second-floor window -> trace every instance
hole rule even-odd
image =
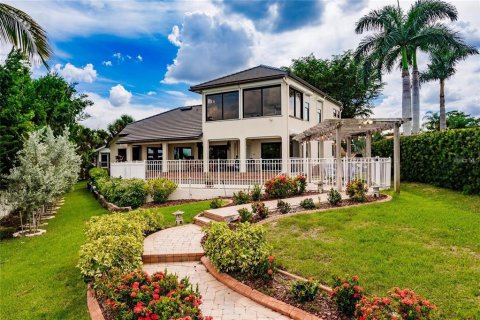
[[[318,101],[317,104],[317,123],[320,123],[322,120],[322,111],[323,103],[320,101]]]
[[[270,116],[281,115],[281,89],[280,85],[276,85],[278,86],[273,86],[260,88],[248,89],[243,90],[243,117],[246,118],[253,117]]]
[[[305,102],[304,105],[303,119],[306,121],[309,121],[310,119],[310,106],[309,102]]]
[[[302,109],[303,101],[303,94],[299,91],[296,90],[290,87],[289,92],[289,115],[298,118],[303,119],[303,107]]]
[[[221,120],[234,119],[238,119],[239,115],[239,95],[237,90],[233,92],[229,92],[209,95],[206,96],[206,120],[209,121]]]

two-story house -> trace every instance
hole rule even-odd
[[[215,159],[238,160],[238,171],[246,172],[249,159],[275,159],[283,162],[282,169],[285,173],[285,159],[300,158],[329,158],[333,156],[332,141],[311,142],[300,145],[291,138],[326,119],[341,118],[341,104],[305,81],[281,69],[261,65],[256,67],[193,86],[189,90],[202,95],[202,105],[174,109],[130,124],[120,133],[118,138],[110,147],[112,161],[123,161],[156,160],[160,163],[164,172],[168,170],[167,160],[204,160],[204,172],[209,170],[208,162]]]

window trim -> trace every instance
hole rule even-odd
[[[294,101],[293,110],[293,115],[290,114],[290,104],[289,107],[289,116],[293,117],[297,119],[303,120],[303,109],[304,99],[304,95],[302,91],[298,90],[291,86],[289,86],[289,103],[290,101],[290,91],[291,89],[294,93],[293,98],[294,96],[293,103]],[[296,113],[296,93],[300,93],[301,99],[300,105],[301,103],[300,112],[300,116],[297,116]]]
[[[281,104],[281,84],[275,84],[277,85],[272,85],[257,87],[246,88],[242,90],[242,118],[246,119],[249,118],[269,117],[270,116],[280,116],[282,115]],[[263,89],[276,88],[280,88],[280,114],[278,115],[269,115],[265,116],[264,113]],[[261,114],[259,117],[245,117],[245,92],[248,91],[252,91],[255,90],[260,90],[260,98],[261,104],[260,108]]]
[[[205,116],[206,116],[205,120],[208,122],[216,121],[231,120],[236,120],[240,118],[240,113],[238,109],[240,106],[240,97],[239,90],[235,90],[231,91],[223,92],[207,94],[205,97],[206,101],[205,102]],[[224,119],[224,95],[226,94],[230,94],[232,93],[237,93],[238,97],[238,103],[237,108],[238,112],[238,116],[235,118]],[[221,119],[213,120],[209,120],[208,117],[208,97],[210,96],[214,96],[216,95],[221,95],[221,99],[222,103],[221,108]]]
[[[322,117],[323,111],[323,101],[317,100],[316,109],[317,120],[316,118],[317,123],[321,123],[323,121]]]
[[[310,102],[306,101],[303,102],[304,109],[303,112],[304,110],[303,119],[304,121],[308,121],[309,123],[310,119]],[[306,114],[305,113],[306,110]],[[306,117],[304,116],[306,115]]]

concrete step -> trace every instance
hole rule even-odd
[[[205,210],[202,214],[203,216],[215,221],[222,222],[229,222],[236,219],[238,217],[238,213],[237,212],[226,214],[225,213],[219,214],[213,211]]]
[[[202,215],[199,215],[194,218],[194,222],[196,225],[203,226],[208,226],[211,222],[215,222],[216,221]]]

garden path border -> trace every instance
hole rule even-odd
[[[94,290],[93,289],[89,283],[87,290],[86,297],[87,295],[87,305],[91,320],[105,320],[102,311],[98,302],[95,296]]]

